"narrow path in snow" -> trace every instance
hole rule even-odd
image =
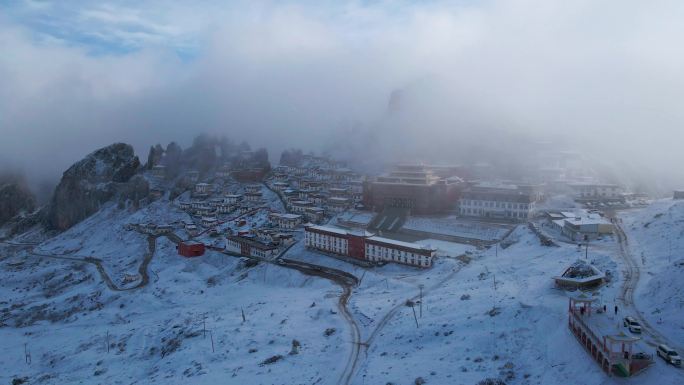
[[[365,342],[359,344],[365,347],[366,357],[368,356],[368,350],[380,332],[384,329],[387,324],[402,308],[406,306],[406,301],[405,301],[398,304],[388,311],[381,319],[377,326],[371,333]],[[423,299],[433,291],[441,287],[450,280],[466,265],[461,261],[454,269],[454,270],[441,280],[435,284],[427,288],[423,289]],[[414,302],[420,299],[420,292],[407,300]]]
[[[145,287],[149,282],[148,267],[156,251],[156,239],[161,236],[148,236],[148,249],[138,269],[141,279],[139,283],[135,286],[127,288],[122,288],[117,286],[106,271],[104,267],[102,259],[94,257],[83,257],[83,258],[52,254],[40,253],[30,250],[29,255],[47,258],[91,264],[95,266],[102,279],[110,290],[115,291],[129,291]],[[178,243],[182,240],[176,235],[171,233],[162,235],[175,243]]]
[[[209,248],[234,257],[247,258],[282,267],[296,270],[303,274],[326,279],[340,286],[344,290],[339,298],[337,306],[344,319],[347,323],[350,329],[351,337],[351,351],[344,368],[337,383],[339,385],[348,385],[353,378],[357,365],[360,351],[359,346],[361,344],[360,331],[357,323],[347,306],[352,293],[352,288],[358,285],[359,281],[357,277],[352,274],[345,271],[301,261],[288,259],[282,257],[289,249],[297,243],[295,242],[286,249],[277,257],[273,260],[269,259],[251,256],[247,256],[212,247]]]
[[[646,319],[636,305],[634,298],[634,293],[637,287],[640,277],[640,269],[638,264],[634,259],[629,249],[629,241],[627,236],[621,226],[619,218],[613,213],[607,213],[609,217],[613,219],[613,223],[615,228],[619,246],[619,256],[624,262],[625,267],[623,284],[621,290],[621,294],[618,299],[623,303],[623,307],[632,311],[634,318],[642,325],[642,333],[649,336],[652,340],[643,339],[646,343],[654,347],[660,344],[666,344],[680,352],[684,351],[682,348],[668,341],[666,337],[655,329]],[[684,377],[684,373],[680,373],[680,376]]]

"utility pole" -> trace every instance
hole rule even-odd
[[[211,343],[212,349],[212,353],[215,353],[214,346],[213,336],[213,332],[211,330],[210,333]]]
[[[359,279],[358,286],[360,286],[362,281],[363,281],[363,277],[364,278],[367,271],[364,271],[361,278]]]
[[[206,313],[204,313],[202,314],[203,320],[203,338],[206,338],[206,317],[207,319]]]
[[[245,315],[244,310],[245,309],[241,308],[242,317],[243,323],[246,322],[246,318]]]
[[[422,318],[423,313],[422,308],[423,310],[423,297],[422,290],[424,286],[425,285],[421,284],[419,285],[420,293],[420,318]]]
[[[414,318],[416,325],[417,328],[419,328],[419,327],[416,314],[414,304],[411,304],[411,307],[413,312]]]
[[[24,344],[25,356],[25,360],[26,364],[30,365],[31,363],[31,357],[30,352],[29,352],[27,347],[27,343]]]
[[[588,235],[584,235],[585,247],[585,259],[588,263],[588,251],[589,241],[589,237]]]
[[[106,336],[106,341],[107,353],[111,352],[110,351],[109,337],[109,333],[107,329]]]

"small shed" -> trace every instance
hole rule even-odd
[[[203,243],[194,241],[186,241],[180,242],[177,246],[178,254],[187,257],[195,257],[202,256],[205,252],[205,246]]]

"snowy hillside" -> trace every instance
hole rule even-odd
[[[352,319],[346,319],[340,307],[342,288],[326,278],[301,273],[278,263],[253,263],[211,250],[201,257],[189,259],[178,256],[173,242],[165,237],[151,238],[125,227],[130,223],[187,221],[187,215],[162,199],[134,213],[110,206],[58,236],[36,246],[32,252],[4,252],[0,265],[3,275],[0,305],[0,384],[24,377],[32,384],[94,383],[121,384],[409,384],[476,384],[486,378],[499,378],[507,384],[617,384],[625,381],[604,375],[567,328],[567,293],[554,287],[552,278],[585,254],[576,244],[557,239],[559,247],[544,247],[526,226],[519,226],[506,238],[509,246],[484,249],[437,240],[422,240],[438,248],[439,257],[428,270],[391,264],[370,269],[305,249],[299,242],[284,254],[286,259],[350,273],[358,279],[346,306]],[[645,253],[644,289],[637,291],[638,306],[648,309],[649,318],[681,342],[681,290],[679,258],[669,258],[667,234],[673,233],[673,251],[681,244],[684,205],[661,201],[649,208],[623,214],[633,253]],[[621,293],[623,268],[616,237],[608,236],[591,243],[588,259],[602,271],[613,271],[613,280],[600,290],[599,301],[612,306]],[[658,362],[655,367],[631,379],[629,383],[682,384],[681,373]],[[141,264],[149,257],[149,283],[139,275]],[[256,213],[250,221],[262,221],[264,213]]]
[[[643,305],[644,316],[656,327],[675,340],[676,346],[684,348],[684,281],[684,201],[675,201],[668,199],[657,202],[646,208],[626,212],[622,215],[624,228],[631,241],[629,246],[633,255],[641,265],[640,285],[636,292],[636,300]]]
[[[93,383],[125,384],[136,383],[260,383],[305,384],[319,382],[337,373],[337,363],[346,357],[349,346],[342,322],[335,312],[339,288],[324,280],[312,279],[297,272],[265,266],[247,267],[240,259],[210,252],[200,259],[185,259],[176,254],[175,245],[165,238],[158,238],[155,255],[150,264],[151,281],[148,286],[132,291],[113,292],[103,283],[94,266],[86,263],[43,257],[16,256],[2,259],[3,282],[0,305],[1,339],[0,383],[9,383],[14,378],[28,377],[32,384],[74,383],[86,380]],[[125,223],[144,221],[151,216],[167,215],[168,221],[177,218],[177,214],[155,205],[132,215],[110,207],[37,248],[42,252],[60,253],[75,257],[94,255],[101,258],[114,283],[125,273],[134,273],[144,254],[147,242],[142,234],[122,230]],[[259,365],[270,358],[283,356],[277,363]],[[32,357],[30,366],[25,362],[24,345]],[[328,336],[324,336],[326,329],[336,329]]]

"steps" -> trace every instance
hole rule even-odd
[[[409,215],[409,208],[385,207],[382,212],[378,213],[371,221],[368,226],[369,229],[373,231],[392,232],[398,231],[405,223]]]

